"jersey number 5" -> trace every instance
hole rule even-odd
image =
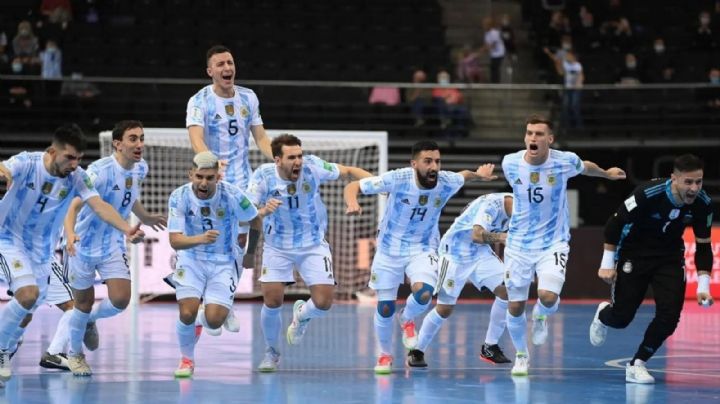
[[[235,136],[238,132],[239,128],[236,119],[230,119],[228,122],[228,134],[231,136]]]

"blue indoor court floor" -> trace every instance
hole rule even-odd
[[[688,300],[678,330],[648,366],[657,380],[656,385],[631,385],[624,382],[624,363],[632,356],[653,313],[654,305],[644,305],[632,325],[624,330],[610,330],[605,346],[596,349],[588,343],[588,328],[597,304],[562,304],[559,312],[550,319],[550,337],[544,346],[531,348],[530,377],[511,378],[510,365],[494,366],[479,360],[477,355],[482,344],[489,315],[490,304],[461,304],[426,353],[429,370],[408,370],[404,365],[404,353],[397,328],[394,373],[388,376],[374,376],[375,349],[372,323],[374,306],[338,303],[327,317],[312,321],[301,345],[291,347],[282,342],[280,370],[274,374],[261,374],[255,371],[264,351],[259,322],[260,305],[256,303],[239,303],[233,308],[243,328],[239,334],[224,332],[219,338],[203,334],[196,349],[196,372],[192,380],[175,380],[172,375],[179,359],[175,333],[176,305],[172,303],[145,304],[140,307],[136,322],[129,311],[115,318],[98,321],[101,348],[86,355],[95,373],[91,378],[73,377],[70,373],[40,369],[37,364],[51,337],[61,312],[55,307],[42,307],[29,327],[24,344],[13,360],[13,376],[0,391],[0,403],[221,403],[434,403],[442,402],[533,403],[707,403],[720,401],[720,304],[706,311]],[[500,342],[509,358],[514,353],[507,333]],[[284,305],[284,328],[290,322],[292,303]]]

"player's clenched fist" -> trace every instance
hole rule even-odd
[[[221,233],[217,230],[208,230],[200,236],[201,238],[201,243],[204,244],[209,244],[214,243],[217,239]]]
[[[351,216],[356,216],[361,214],[362,213],[362,209],[358,203],[356,202],[352,202],[347,203],[346,215]]]

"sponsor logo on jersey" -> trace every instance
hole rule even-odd
[[[27,188],[28,188],[32,190],[36,189],[35,188],[35,186],[33,182],[31,182],[27,184]]]
[[[206,217],[210,215],[211,212],[210,207],[201,207],[201,215]]]
[[[419,201],[418,201],[421,206],[423,206],[427,204],[428,200],[428,196],[426,195],[420,195],[419,197]]]
[[[655,213],[650,216],[654,219],[660,220],[662,219],[659,213],[655,212],[657,213]]]
[[[125,182],[125,188],[127,189],[131,189],[133,185],[133,178],[131,177],[126,177]]]
[[[192,216],[194,217],[195,215],[193,211],[191,209],[188,214],[188,216]]]
[[[531,172],[530,175],[530,181],[532,184],[536,184],[539,183],[540,177],[540,176],[539,172]]]
[[[327,162],[323,162],[323,168],[328,171],[333,171],[333,166],[332,164]]]
[[[220,120],[223,118],[219,115],[221,114],[216,114],[214,118],[215,121]]]
[[[228,116],[232,116],[235,114],[234,105],[232,104],[226,104],[224,108],[225,108],[225,111]]]
[[[311,189],[311,187],[309,183],[308,182],[304,182],[302,186],[304,192],[306,193],[310,193]]]
[[[515,182],[513,183],[516,185],[522,185],[522,182],[520,178],[517,178]]]
[[[296,186],[294,183],[287,185],[287,190],[288,194],[292,195],[296,195],[295,194],[297,190]]]
[[[281,195],[279,191],[277,190],[276,189],[273,193],[273,197],[280,197]]]
[[[91,190],[94,188],[93,182],[92,181],[90,177],[86,175],[83,176],[83,181],[87,188]]]
[[[672,220],[673,220],[679,217],[680,211],[679,209],[672,209],[669,213],[669,219]]]
[[[628,274],[632,272],[633,268],[632,262],[630,261],[626,261],[623,265],[622,270],[624,271],[622,272],[628,273]]]
[[[42,193],[47,195],[48,194],[52,191],[53,185],[51,182],[44,182],[41,188],[41,191]]]
[[[120,188],[117,184],[115,185],[114,185],[112,189],[115,191],[120,190]]]
[[[408,199],[406,198],[405,198],[401,200],[402,203],[407,204],[409,205],[410,203]]]

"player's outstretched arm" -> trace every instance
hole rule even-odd
[[[358,196],[360,189],[360,185],[359,181],[353,181],[346,185],[344,189],[344,198],[347,206],[346,211],[346,215],[353,216],[361,214],[362,210],[358,202]]]
[[[486,163],[479,166],[474,172],[469,170],[463,170],[458,173],[463,176],[466,182],[473,180],[491,181],[499,178],[495,175],[493,175],[495,165],[490,163]]]
[[[505,243],[507,238],[507,233],[501,232],[490,232],[486,230],[480,225],[474,225],[473,227],[472,238],[473,242],[480,244],[486,244]]]
[[[617,275],[616,268],[615,253],[616,255],[616,245],[604,243],[603,255],[602,259],[598,273],[598,277],[607,283],[612,284],[615,280]]]
[[[269,159],[273,161],[273,157],[271,147],[271,141],[266,132],[263,125],[256,125],[251,127],[251,132],[256,144],[263,155]]]
[[[339,170],[340,176],[344,179],[353,180],[357,180],[373,176],[371,173],[361,168],[352,166],[347,166],[336,164]]]
[[[71,202],[65,217],[64,220],[64,229],[66,244],[66,251],[70,256],[74,256],[76,254],[75,243],[80,240],[79,236],[75,232],[75,227],[78,214],[83,204],[81,198],[75,197]]]
[[[201,245],[214,243],[220,234],[218,230],[208,230],[204,233],[193,236],[188,236],[182,233],[174,232],[169,233],[169,239],[171,247],[176,250],[189,249]]]
[[[144,225],[150,226],[153,230],[158,231],[164,230],[167,226],[167,217],[163,215],[159,214],[152,214],[147,211],[144,206],[140,201],[141,200],[136,200],[133,206],[132,211]]]
[[[101,219],[124,233],[130,242],[134,243],[138,243],[142,241],[144,237],[144,232],[139,229],[139,225],[134,227],[130,226],[111,205],[104,201],[98,196],[89,197],[86,202]]]
[[[583,161],[584,168],[583,175],[605,178],[611,180],[618,180],[626,178],[626,173],[620,168],[616,167],[612,167],[606,170],[601,168],[595,163],[591,161]]]

